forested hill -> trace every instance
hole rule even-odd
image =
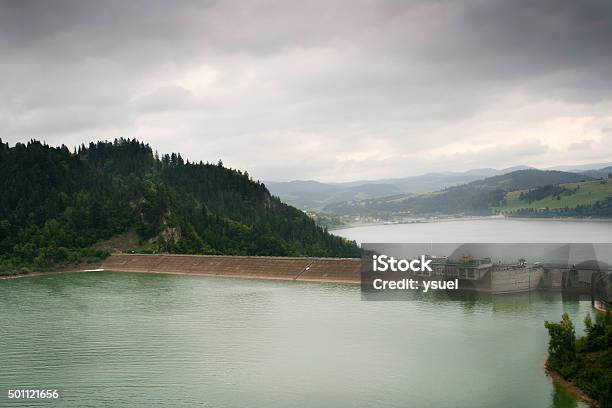
[[[466,187],[484,189],[497,189],[507,191],[511,191],[534,188],[565,183],[580,182],[594,179],[584,174],[552,170],[524,169],[501,175],[491,177],[475,181],[465,185]],[[447,189],[450,190],[463,188],[462,186]]]
[[[60,264],[72,263],[87,258],[104,256],[104,251],[96,249],[99,242],[129,231],[137,232],[140,250],[160,252],[206,254],[350,257],[360,257],[359,247],[318,227],[309,217],[271,195],[263,184],[252,180],[247,173],[224,167],[221,162],[214,164],[185,162],[179,154],[165,155],[159,158],[149,146],[135,140],[92,143],[73,152],[66,147],[51,147],[37,141],[11,146],[0,141],[0,273],[44,269]]]
[[[586,175],[559,171],[545,171],[534,169],[525,169],[483,179],[431,193],[421,194],[407,194],[381,198],[336,204],[326,206],[324,210],[330,214],[367,216],[383,218],[428,214],[443,215],[463,214],[476,215],[490,215],[494,213],[495,209],[506,206],[508,193],[520,190],[541,189],[547,186],[555,186],[567,183],[592,182],[596,180]],[[609,216],[610,210],[608,200],[604,198],[603,202],[595,207],[582,209],[578,215],[585,216]],[[517,209],[524,208],[517,204]]]

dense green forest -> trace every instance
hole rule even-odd
[[[548,349],[549,355],[546,366],[558,373],[564,378],[571,381],[592,398],[599,401],[601,408],[612,408],[612,345],[612,313],[597,313],[594,323],[589,314],[585,319],[585,336],[576,339],[574,326],[567,313],[564,313],[560,322],[545,322],[545,327],[549,330],[550,340]]]
[[[177,154],[158,156],[149,146],[136,140],[119,139],[112,142],[100,142],[83,145],[71,152],[66,146],[52,147],[37,141],[11,146],[0,141],[0,274],[49,269],[55,266],[102,258],[108,254],[96,244],[126,231],[136,231],[139,241],[139,250],[154,252],[208,254],[302,256],[359,257],[360,252],[356,244],[330,234],[299,210],[285,204],[270,194],[264,184],[252,180],[247,173],[224,167],[222,163],[190,163]]]

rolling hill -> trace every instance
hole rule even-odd
[[[518,190],[507,193],[500,207],[495,210],[508,215],[527,215],[535,213],[550,215],[584,216],[586,215],[597,216],[597,208],[603,210],[612,198],[612,178],[606,179],[546,186],[528,190]],[[600,214],[605,217],[611,214]]]
[[[496,189],[508,191],[533,188],[550,185],[591,180],[592,178],[586,175],[569,172],[549,170],[525,169],[472,182],[464,187],[490,189]]]
[[[594,169],[582,171],[581,174],[583,174],[593,178],[609,178],[612,174],[612,166],[608,166],[603,168],[598,169]]]
[[[325,207],[324,211],[331,214],[385,218],[394,218],[418,215],[451,215],[455,214],[478,215],[488,215],[493,213],[496,208],[503,207],[508,194],[514,191],[535,189],[547,186],[570,183],[593,182],[592,178],[582,174],[548,170],[525,169],[483,179],[431,193],[419,194],[405,194],[373,199],[332,204]]]

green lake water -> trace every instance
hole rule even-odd
[[[426,298],[397,302],[364,302],[357,286],[227,279],[206,277],[97,272],[33,277],[0,281],[0,391],[0,406],[10,406],[6,396],[6,388],[59,388],[64,396],[59,402],[36,403],[32,406],[103,407],[203,406],[220,407],[572,407],[583,405],[553,385],[543,370],[548,341],[543,321],[560,319],[561,312],[568,311],[581,334],[583,317],[591,310],[590,302],[566,299],[559,294],[530,293],[455,301]]]

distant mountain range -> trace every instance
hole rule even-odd
[[[594,170],[589,170],[583,171],[580,173],[594,178],[605,178],[612,174],[612,166],[608,166],[600,169]]]
[[[528,166],[517,166],[503,169],[486,168],[469,170],[464,172],[433,172],[417,176],[371,180],[361,180],[349,182],[326,183],[310,180],[298,180],[287,182],[266,181],[265,184],[271,192],[285,202],[296,207],[307,210],[321,210],[327,206],[338,203],[393,196],[403,194],[419,194],[432,192],[492,177],[506,174],[521,170],[536,169]],[[607,177],[608,173],[612,172],[612,163],[597,163],[588,165],[568,166],[560,166],[543,170],[554,170],[580,174],[593,178]]]
[[[366,199],[376,197],[382,197],[401,193],[402,191],[397,185],[384,183],[368,182],[362,184],[342,183],[325,183],[314,181],[307,181],[298,180],[289,182],[265,182],[265,184],[272,193],[280,198],[284,202],[301,209],[312,210],[318,210],[329,204],[350,201]]]

